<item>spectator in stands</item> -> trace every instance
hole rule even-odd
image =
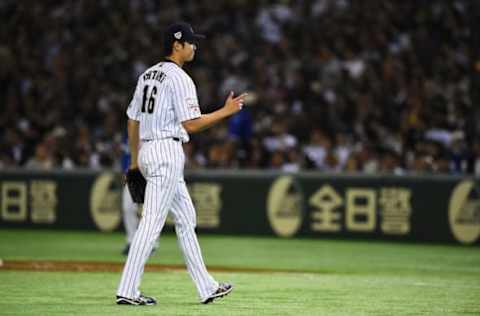
[[[43,142],[36,145],[35,153],[34,157],[31,158],[26,162],[25,167],[28,169],[47,170],[51,170],[54,165],[54,160],[51,152],[45,143]]]

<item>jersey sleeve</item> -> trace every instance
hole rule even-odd
[[[141,91],[142,89],[142,79],[141,76],[138,80],[136,88],[134,94],[126,112],[128,117],[129,118],[133,120],[138,121],[140,120],[140,114],[142,99]]]
[[[200,117],[201,115],[196,89],[195,85],[190,77],[186,76],[179,76],[181,77],[172,78],[171,83],[173,102],[175,113],[179,121],[182,122]]]

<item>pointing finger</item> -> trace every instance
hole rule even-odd
[[[237,100],[244,99],[248,94],[249,93],[244,93],[240,95],[235,98]]]

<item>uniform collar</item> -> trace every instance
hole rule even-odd
[[[169,59],[165,57],[164,56],[163,61],[166,62],[172,63],[174,64],[181,68],[183,67],[181,66],[175,62],[170,59]]]

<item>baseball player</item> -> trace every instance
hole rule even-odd
[[[123,187],[122,198],[121,204],[123,216],[123,221],[126,233],[126,244],[122,252],[123,255],[128,255],[131,244],[139,222],[138,213],[140,205],[134,202],[130,193],[127,185]],[[121,163],[122,169],[125,173],[127,171],[130,165],[131,155],[128,146],[128,138],[126,134],[122,142],[122,154]],[[152,251],[153,253],[158,247],[158,239]]]
[[[165,59],[147,70],[139,77],[133,98],[127,110],[128,121],[127,126],[131,156],[130,171],[139,168],[146,181],[146,185],[142,217],[132,242],[117,291],[117,304],[141,305],[155,305],[156,300],[141,293],[139,288],[145,265],[153,246],[163,227],[168,213],[171,211],[180,248],[183,253],[187,269],[196,287],[201,303],[207,304],[230,293],[234,287],[227,283],[218,283],[208,272],[204,263],[195,231],[196,223],[195,210],[184,180],[184,167],[185,159],[182,144],[189,141],[189,133],[195,133],[210,127],[241,110],[246,94],[235,97],[231,91],[222,108],[209,114],[202,114],[199,107],[195,83],[182,68],[184,64],[193,60],[199,42],[205,36],[195,34],[191,26],[185,23],[177,23],[168,27],[164,34]]]

